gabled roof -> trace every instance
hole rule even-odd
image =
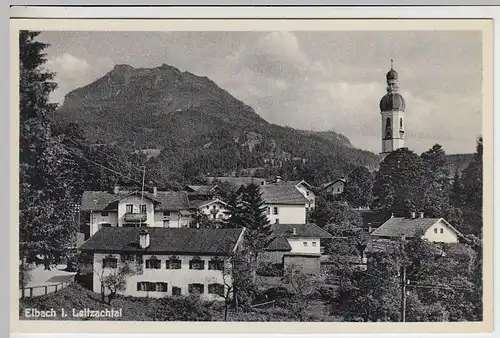
[[[229,205],[225,202],[219,199],[214,199],[212,200],[199,200],[191,201],[190,204],[192,208],[201,208],[205,206],[210,205],[214,203],[220,203],[227,206]]]
[[[293,249],[292,248],[285,237],[283,236],[277,236],[268,246],[265,250],[268,251],[290,251]]]
[[[271,224],[271,230],[275,236],[281,236],[287,238],[309,238],[307,237],[316,238],[332,238],[332,235],[315,224],[311,223],[306,224]],[[294,236],[294,228],[296,233]]]
[[[155,197],[154,193],[144,192],[144,196],[157,202],[154,210],[161,211],[177,211],[189,209],[188,193],[184,191],[158,191]],[[81,210],[86,211],[96,211],[105,210],[110,207],[111,204],[126,196],[136,193],[140,194],[140,192],[113,194],[101,191],[85,191],[82,196],[82,205]]]
[[[294,180],[292,181],[283,181],[271,183],[271,185],[281,185],[292,186],[303,185],[310,189],[312,188],[311,185],[304,180]]]
[[[338,179],[337,179],[333,181],[325,183],[321,186],[324,188],[327,188],[332,185],[338,182],[346,183],[346,179],[340,178]]]
[[[428,230],[432,226],[438,222],[442,221],[446,225],[459,236],[464,236],[443,218],[420,218],[392,217],[375,230],[371,235],[378,237],[399,237],[403,235],[409,238],[414,237],[419,231],[424,232]]]
[[[155,196],[146,192],[142,193],[139,191],[133,191],[127,193],[118,195],[112,200],[108,203],[112,203],[117,202],[123,199],[124,198],[134,195],[140,196],[144,196],[144,198],[147,198],[155,202],[160,203],[162,202]]]
[[[244,229],[240,228],[222,229],[224,228],[214,229],[174,228],[152,227],[147,228],[131,227],[112,227],[108,228],[102,228],[85,242],[80,248],[82,251],[105,252],[139,252],[161,254],[212,254],[216,255],[229,254],[233,252],[240,240]],[[150,234],[150,245],[145,249],[139,248],[139,233],[146,228]]]
[[[103,191],[86,191],[82,193],[81,209],[82,211],[101,210],[105,210],[108,206],[112,200],[116,198],[116,195]]]
[[[300,205],[304,205],[309,202],[300,192],[295,186],[281,185],[266,185],[260,186],[260,190],[262,193],[262,197],[266,204],[277,204]]]

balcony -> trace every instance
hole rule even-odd
[[[124,218],[125,221],[128,222],[145,222],[147,219],[147,214],[145,213],[125,213]]]

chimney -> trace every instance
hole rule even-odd
[[[276,176],[276,182],[278,183],[282,181],[282,180],[281,176]]]
[[[115,185],[113,191],[114,194],[118,194],[120,190],[120,189],[119,185]]]
[[[394,216],[394,213],[391,213],[391,218],[395,217]]]
[[[297,233],[296,228],[293,228],[293,235],[297,235]]]
[[[413,219],[415,218],[416,214],[413,210],[411,213],[410,211],[410,218]]]
[[[424,218],[424,212],[419,212],[419,218]]]
[[[150,244],[150,235],[148,230],[146,229],[144,229],[140,231],[139,240],[139,244],[140,248],[144,249],[148,247]]]
[[[368,227],[368,233],[371,234],[372,230],[372,228],[370,224]]]
[[[157,188],[155,185],[153,188],[153,195],[156,196],[157,196]]]

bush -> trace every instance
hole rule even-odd
[[[148,310],[150,320],[159,321],[212,321],[212,316],[211,309],[212,303],[208,302],[202,302],[198,296],[191,296],[186,297],[182,296],[164,298],[157,300],[149,311]]]
[[[279,269],[276,264],[274,264],[270,262],[260,262],[258,266],[256,271],[259,276],[272,277],[277,277],[282,276],[282,269]]]

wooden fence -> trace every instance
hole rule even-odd
[[[73,278],[55,284],[51,284],[39,286],[24,287],[24,296],[25,298],[29,297],[33,297],[45,295],[55,292],[62,289],[66,287],[70,284],[73,283]],[[22,298],[22,289],[19,289],[19,298]]]

